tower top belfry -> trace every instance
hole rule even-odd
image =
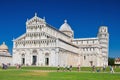
[[[106,26],[101,26],[99,29],[99,33],[107,33],[108,31],[108,27]]]

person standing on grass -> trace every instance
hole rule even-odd
[[[66,67],[64,63],[63,67],[63,71],[66,71]]]
[[[110,66],[110,72],[113,73],[114,73],[114,71],[113,66]]]
[[[103,64],[103,72],[105,72],[106,68],[105,64],[104,66]]]
[[[58,72],[60,70],[60,66],[58,64],[57,71]]]
[[[72,71],[72,66],[71,64],[69,70]]]
[[[67,66],[67,71],[69,71],[70,70],[70,66],[68,64]]]
[[[78,72],[80,71],[80,66],[79,64],[77,68]]]
[[[95,66],[93,64],[92,69],[92,71],[95,72]]]
[[[67,64],[65,67],[65,71],[67,71]]]

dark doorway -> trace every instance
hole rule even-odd
[[[49,65],[49,58],[45,58],[45,65]]]
[[[37,60],[37,56],[33,56],[33,58],[32,65],[36,65]]]
[[[25,65],[25,58],[22,58],[22,65]]]
[[[90,61],[90,65],[93,66],[93,61]]]

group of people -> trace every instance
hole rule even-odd
[[[59,67],[61,66],[59,64],[57,67],[57,72],[61,71],[59,70],[66,71],[72,71],[72,65],[66,65],[68,66],[63,65],[63,67]],[[100,67],[96,68],[93,64],[92,68],[92,72],[98,72],[102,71],[105,72],[106,70],[106,66],[101,67],[103,68]],[[11,65],[2,63],[2,69],[7,69],[9,65],[10,66]],[[110,73],[114,73],[114,67],[113,66],[109,66],[110,72]],[[21,65],[17,64],[16,65],[16,69],[20,69],[21,67]],[[79,72],[81,69],[80,65],[77,66],[77,71]]]
[[[62,69],[64,71],[72,71],[72,65],[68,65],[66,66],[64,65]],[[59,72],[61,68],[60,65],[58,65],[57,70],[57,72]]]
[[[72,65],[66,65],[68,66],[63,65],[63,67],[59,67],[61,66],[59,64],[57,67],[57,72],[61,71],[59,70],[66,71],[72,71]],[[77,70],[79,73],[80,69],[80,65],[77,66]]]
[[[9,66],[3,63],[2,64],[2,69],[5,69],[5,71],[8,67]]]
[[[2,63],[2,69],[7,70],[5,69],[9,69],[7,68],[11,65],[10,64],[6,64]],[[16,69],[20,69],[21,67],[21,65],[16,64]]]
[[[92,72],[96,72],[94,71],[98,72],[102,71],[105,72],[106,70],[106,66],[104,66],[101,68],[96,68],[93,64],[92,68]],[[114,69],[113,66],[109,66],[110,72],[113,73],[114,73]]]
[[[2,69],[6,69],[5,70],[12,64],[8,63],[4,64],[6,63],[2,63]]]
[[[21,67],[21,65],[20,64],[16,64],[16,69],[20,69]]]
[[[61,66],[59,64],[57,67],[57,72],[61,71],[59,70],[66,71],[72,71],[72,65],[66,65],[68,66],[63,65],[63,67],[59,67]],[[106,70],[106,66],[105,65],[102,67],[98,67],[96,68],[93,64],[92,68],[92,72],[101,72],[99,71],[105,72]],[[110,73],[114,73],[114,69],[113,66],[109,66]],[[79,72],[81,69],[80,65],[77,66],[77,71]]]

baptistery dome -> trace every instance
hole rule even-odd
[[[2,45],[0,45],[0,52],[8,52],[8,47],[5,43],[4,41]]]

